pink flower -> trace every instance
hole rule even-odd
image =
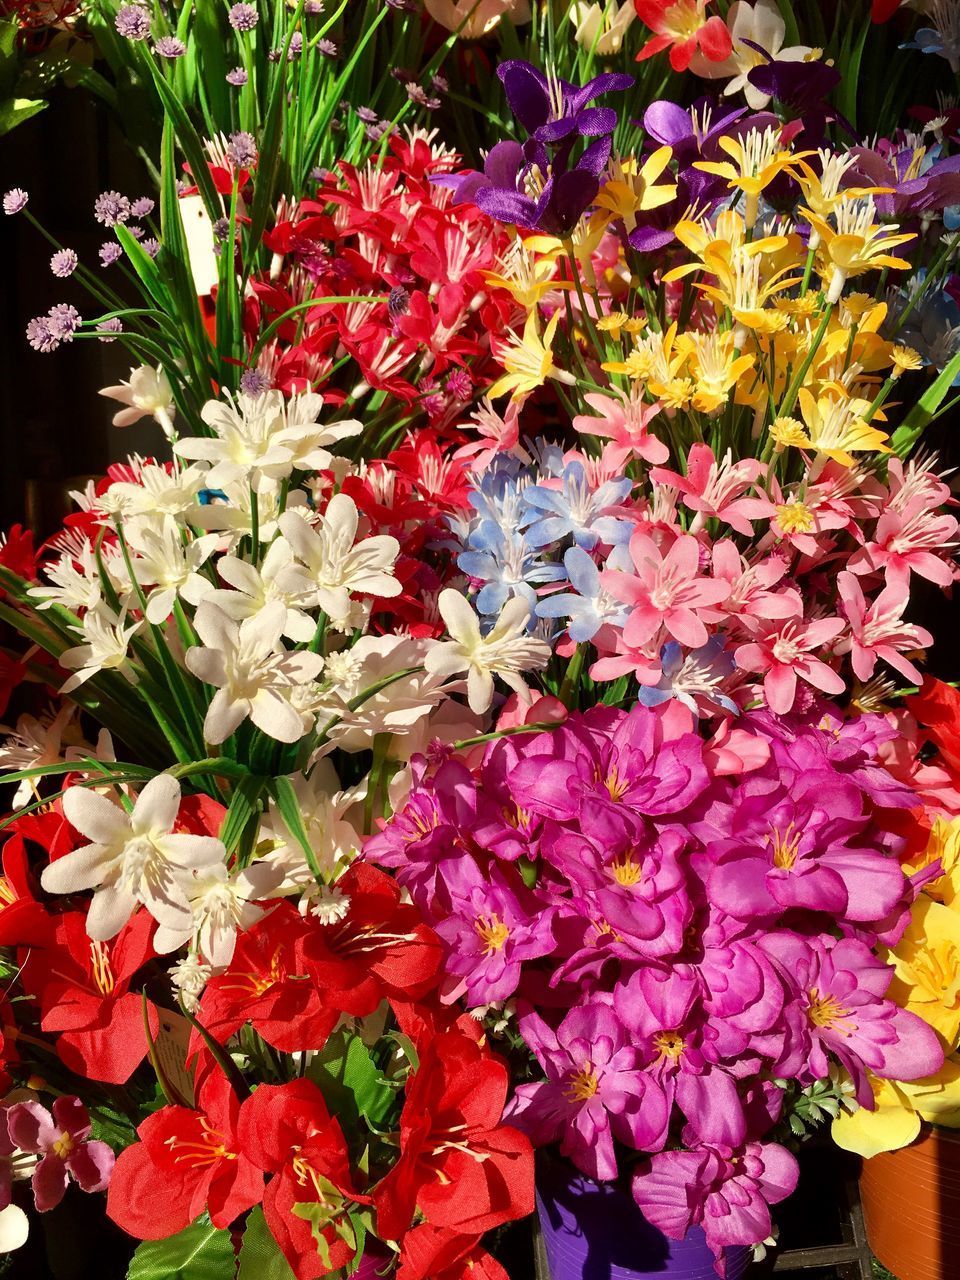
[[[100,1192],[108,1185],[115,1161],[114,1152],[102,1141],[87,1141],[91,1125],[85,1108],[78,1097],[60,1097],[53,1102],[52,1113],[37,1102],[16,1103],[7,1110],[7,1126],[10,1140],[22,1151],[42,1156],[33,1172],[32,1183],[36,1207],[41,1213],[56,1208],[66,1191],[69,1174],[85,1192]]]
[[[665,555],[649,535],[638,531],[631,539],[629,548],[636,575],[609,569],[601,573],[601,582],[615,598],[633,607],[623,631],[624,642],[631,647],[640,647],[657,636],[662,626],[679,643],[695,648],[707,644],[708,632],[697,612],[720,602],[729,594],[729,583],[699,576],[700,546],[696,538],[687,534],[679,536]]]
[[[710,446],[695,443],[688,452],[686,476],[657,466],[651,472],[651,478],[656,484],[674,486],[683,496],[684,505],[698,514],[691,531],[698,532],[707,517],[719,519],[744,536],[751,537],[753,530],[749,514],[752,505],[742,497],[763,473],[764,465],[756,459],[746,458],[734,462],[729,448],[719,464]]]
[[[826,618],[805,623],[793,617],[759,630],[752,641],[738,647],[734,655],[737,665],[743,670],[764,674],[764,691],[769,708],[778,714],[787,714],[794,705],[798,677],[825,693],[841,694],[845,687],[844,681],[830,667],[812,655],[812,651],[819,649],[845,629],[842,618]]]
[[[838,646],[838,652],[850,651],[853,670],[858,679],[864,681],[870,678],[878,660],[884,660],[907,679],[921,685],[924,679],[917,667],[901,655],[906,651],[923,648],[933,643],[933,636],[925,629],[903,621],[902,616],[909,599],[905,584],[900,578],[891,583],[868,605],[858,581],[853,573],[844,571],[838,576],[838,589],[850,627],[850,634]]]
[[[661,440],[648,433],[648,425],[661,409],[659,403],[648,405],[641,400],[642,389],[637,389],[629,394],[620,392],[619,398],[601,393],[588,393],[583,398],[601,416],[597,417],[578,415],[573,420],[573,427],[580,432],[613,441],[613,452],[618,456],[620,468],[633,457],[639,457],[651,463],[664,463],[669,456],[669,450]]]
[[[884,571],[888,582],[897,581],[907,584],[911,571],[942,587],[949,586],[953,580],[953,569],[937,552],[945,552],[953,546],[958,527],[957,519],[930,507],[925,497],[921,495],[909,502],[899,511],[888,507],[878,520],[873,540],[853,555],[848,566],[852,572],[861,575],[880,570]]]
[[[623,675],[635,675],[641,685],[655,685],[661,677],[662,669],[659,657],[649,652],[646,645],[633,646],[627,642],[622,631],[607,623],[592,637],[600,655],[589,671],[591,678],[597,681],[608,681],[617,679]]]
[[[749,567],[731,539],[721,539],[714,544],[712,551],[713,575],[715,579],[729,583],[729,593],[722,605],[722,614],[735,617],[782,618],[802,615],[802,601],[799,593],[794,587],[785,587],[776,592],[771,589],[785,576],[787,565],[782,557],[772,556]]]

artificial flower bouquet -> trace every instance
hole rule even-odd
[[[942,707],[909,697],[934,636],[914,618],[917,582],[951,586],[958,524],[941,464],[918,445],[959,382],[957,117],[929,112],[912,132],[895,123],[869,146],[856,138],[857,66],[903,17],[858,4],[859,53],[843,23],[809,15],[810,38],[770,0],[712,11],[704,0],[596,6],[426,5],[441,37],[405,4],[368,5],[376,32],[341,48],[344,14],[308,3],[180,9],[97,0],[82,11],[114,70],[149,88],[161,110],[157,197],[104,191],[92,212],[106,236],[95,268],[55,241],[51,272],[94,302],[57,301],[27,329],[39,353],[82,338],[125,344],[131,376],[105,391],[119,428],[153,418],[157,452],[111,466],[40,549],[19,529],[0,548],[0,618],[12,638],[0,661],[8,793],[0,900],[6,1100],[0,1143],[10,1240],[24,1236],[12,1180],[31,1171],[37,1209],[50,1209],[72,1177],[136,1240],[139,1271],[169,1275],[199,1256],[224,1275],[288,1266],[296,1276],[395,1274],[399,1280],[503,1280],[485,1233],[533,1212],[533,1148],[549,1148],[597,1184],[624,1187],[652,1226],[675,1240],[700,1231],[720,1270],[775,1235],[770,1210],[796,1186],[798,1139],[828,1117],[839,1135],[949,1081],[957,1029],[928,995],[952,962],[949,938],[923,941],[952,900],[951,830],[960,810]],[[419,80],[390,77],[378,47],[390,23],[425,59]],[[686,107],[651,87],[687,70],[719,91]],[[452,65],[492,102],[484,114],[450,88]],[[218,39],[237,64],[200,93]],[[6,193],[4,214],[35,220],[27,190]]]

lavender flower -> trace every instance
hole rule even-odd
[[[263,394],[272,387],[272,383],[269,377],[258,369],[252,368],[245,370],[240,380],[240,390],[249,396],[256,398]]]
[[[48,313],[47,320],[50,331],[62,342],[71,342],[83,319],[78,311],[72,304],[55,304]]]
[[[104,343],[111,343],[117,340],[115,336],[123,331],[123,325],[120,317],[112,317],[102,322],[98,329],[97,333],[99,340]]]
[[[142,247],[149,257],[155,258],[160,251],[161,245],[159,241],[153,237],[145,239],[142,243]]]
[[[46,354],[55,351],[59,345],[59,341],[53,334],[47,317],[36,317],[27,324],[26,335],[28,343],[35,351]]]
[[[377,113],[370,108],[365,106],[355,108],[355,113],[358,119],[366,125],[371,125],[376,123],[378,119]]]
[[[167,35],[161,37],[154,42],[154,53],[159,57],[173,60],[185,56],[187,49],[182,40],[172,35]]]
[[[230,219],[226,217],[220,217],[212,224],[212,230],[215,238],[221,241],[226,239],[230,233]]]
[[[403,286],[398,285],[392,288],[388,296],[388,313],[393,320],[397,320],[408,312],[410,303],[410,297],[408,291]]]
[[[114,241],[106,241],[100,246],[99,255],[101,265],[105,268],[117,262],[122,255],[122,249],[118,242]]]
[[[125,38],[132,41],[144,41],[150,36],[150,13],[139,4],[129,4],[123,6],[118,10],[115,21],[115,26],[118,33]]]
[[[328,57],[335,57],[338,52],[338,47],[334,41],[326,38],[322,38],[317,41],[316,47],[318,51]]]
[[[235,87],[241,87],[247,84],[248,80],[248,73],[243,67],[237,67],[228,72],[225,78],[228,83]]]
[[[235,3],[228,12],[228,22],[234,30],[243,33],[253,30],[258,24],[259,16],[255,5],[250,3]]]
[[[79,261],[77,253],[73,249],[65,248],[55,253],[50,259],[50,268],[53,275],[58,278],[65,279],[72,275],[77,268]]]
[[[130,204],[130,210],[131,216],[138,218],[144,218],[150,216],[155,207],[155,201],[146,195],[138,198]]]
[[[29,199],[29,194],[24,190],[20,188],[14,188],[5,193],[2,200],[4,214],[8,216],[12,216],[20,212],[27,206]]]
[[[293,60],[301,56],[303,48],[303,34],[299,31],[295,31],[292,35],[290,39],[288,54],[288,60]]]
[[[108,227],[113,227],[119,223],[125,223],[131,215],[131,207],[128,198],[115,191],[107,191],[100,194],[97,198],[94,205],[94,214],[96,221]]]
[[[257,163],[258,154],[256,142],[252,135],[247,132],[241,131],[231,135],[225,152],[227,160],[237,169],[250,169]]]
[[[473,387],[472,381],[466,369],[462,368],[455,368],[448,376],[446,384],[446,392],[456,399],[464,402],[470,399]]]
[[[320,16],[324,11],[322,0],[306,0],[303,11],[305,16]]]
[[[138,225],[129,225],[127,229],[133,238],[137,240],[143,239],[145,232],[143,227]]]

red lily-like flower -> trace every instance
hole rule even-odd
[[[497,1260],[480,1246],[478,1238],[453,1234],[424,1223],[408,1233],[405,1238],[396,1280],[509,1280],[508,1274]]]
[[[0,565],[12,571],[22,578],[33,581],[37,579],[37,554],[34,547],[33,533],[30,529],[25,530],[20,524],[14,524],[5,536],[0,538]]]
[[[960,774],[960,691],[953,687],[930,676],[925,677],[920,693],[906,699],[907,708],[923,727],[926,735],[939,750],[943,762],[954,774]]]
[[[438,1035],[410,1079],[400,1123],[401,1153],[398,1162],[374,1192],[380,1237],[401,1241],[410,1227],[416,1210],[431,1226],[461,1235],[479,1235],[507,1221],[533,1212],[533,1153],[528,1139],[512,1127],[500,1124],[508,1086],[508,1070],[472,1039],[458,1030]]]
[[[902,0],[872,0],[872,5],[871,16],[874,23],[882,23],[887,21],[898,11],[901,6]]]
[[[141,996],[130,991],[131,979],[153,955],[152,941],[154,922],[146,912],[139,911],[111,942],[92,942],[86,933],[84,912],[68,912],[57,919],[52,944],[31,949],[23,968],[23,988],[38,1001],[41,1011],[41,1030],[60,1034],[55,1048],[67,1067],[88,1078],[114,1084],[125,1083],[147,1053]],[[149,1006],[152,1035],[157,1032],[157,1010]]]
[[[645,60],[669,48],[670,65],[678,73],[687,70],[698,48],[710,62],[721,62],[730,56],[732,49],[732,36],[723,19],[716,15],[708,17],[705,11],[711,0],[633,0],[639,18],[655,33],[637,56],[638,61]]]
[[[215,1228],[225,1228],[263,1198],[264,1174],[250,1158],[237,1133],[244,1107],[250,1107],[250,1099],[241,1104],[225,1076],[216,1066],[208,1072],[199,1092],[199,1107],[167,1106],[147,1117],[138,1130],[139,1142],[122,1151],[114,1168],[107,1201],[107,1215],[131,1235],[143,1240],[157,1240],[176,1234],[206,1210]]]
[[[370,1202],[354,1188],[346,1144],[338,1122],[329,1115],[321,1090],[309,1080],[301,1079],[280,1086],[260,1085],[243,1107],[240,1119],[240,1136],[243,1147],[264,1172],[273,1174],[264,1194],[263,1207],[267,1224],[298,1280],[313,1280],[349,1263],[356,1252],[347,1232],[340,1234],[336,1226],[352,1205]]]
[[[385,997],[416,1001],[434,986],[441,958],[440,942],[414,906],[402,904],[397,882],[378,869],[360,862],[353,864],[336,884],[342,895],[349,900],[349,909],[344,919],[325,925],[312,918],[310,931],[303,941],[303,959],[315,985],[342,1011],[361,1017],[373,1012]]]
[[[224,1042],[247,1022],[272,1046],[286,1052],[321,1048],[339,1016],[338,1010],[321,999],[315,982],[309,981],[300,950],[308,929],[295,907],[284,901],[249,931],[238,934],[234,957],[226,972],[208,981],[200,1004],[199,1021],[217,1040]],[[196,1032],[191,1043],[191,1053],[195,1052],[201,1042]]]
[[[0,880],[0,947],[49,945],[53,938],[54,920],[34,896],[30,871],[29,844],[37,844],[43,851],[45,861],[50,861],[70,851],[73,845],[71,829],[62,814],[47,812],[21,816],[10,827],[11,835],[4,845],[2,853],[2,876]]]

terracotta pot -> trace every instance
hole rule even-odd
[[[859,1184],[869,1246],[884,1267],[900,1280],[960,1280],[960,1134],[943,1129],[930,1131],[910,1146],[865,1160]]]

